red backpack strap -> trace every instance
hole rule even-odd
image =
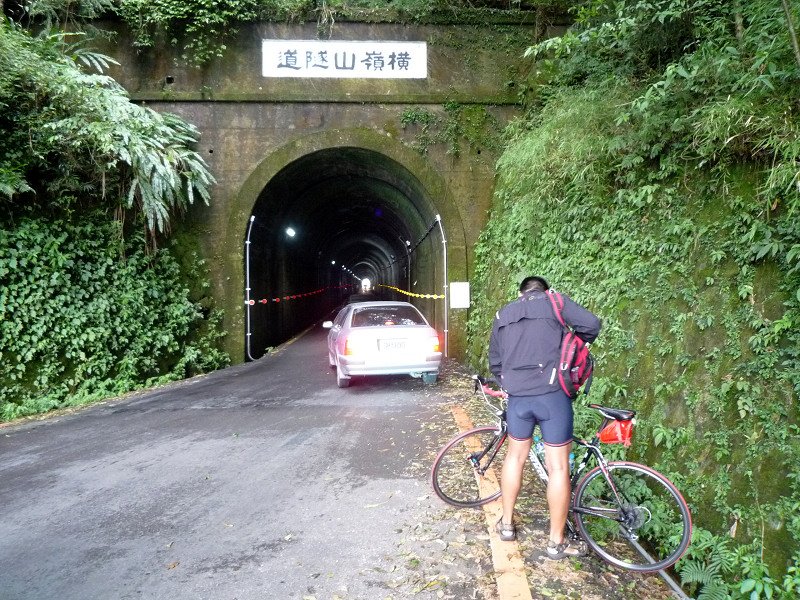
[[[566,324],[561,313],[564,303],[562,296],[557,292],[551,289],[546,292],[547,296],[550,301],[552,307],[556,318],[563,327],[566,327]]]
[[[571,331],[568,331],[562,343],[559,366],[558,364],[558,377],[559,383],[562,389],[570,398],[574,399],[578,393],[577,387],[572,378],[571,366],[575,355],[578,349],[577,338]]]

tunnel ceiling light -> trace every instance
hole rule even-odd
[[[286,235],[289,237],[293,237],[296,235],[296,231],[291,227],[287,227],[285,231]]]
[[[335,265],[336,263],[335,259],[334,261],[333,259],[331,262],[332,265]]]

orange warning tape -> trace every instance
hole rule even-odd
[[[322,288],[309,292],[273,297],[275,298],[250,299],[248,303],[247,299],[244,303],[252,306],[258,303],[263,304],[267,304],[271,302],[278,303],[282,301],[286,301],[298,299],[316,295],[332,289],[349,289],[355,287],[351,285],[346,285],[342,286],[334,286]]]
[[[441,294],[419,294],[407,291],[393,286],[378,284],[378,287],[383,287],[388,288],[403,294],[413,297],[421,298],[438,299],[443,299],[446,297]]]

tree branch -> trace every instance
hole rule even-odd
[[[741,46],[744,36],[744,30],[743,17],[740,4],[737,0],[734,6],[735,6],[734,11],[735,33],[737,40]]]
[[[791,41],[798,67],[800,67],[800,46],[798,43],[797,35],[795,31],[791,12],[787,0],[782,0],[782,5],[786,18]]]

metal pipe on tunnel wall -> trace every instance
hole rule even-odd
[[[255,216],[251,215],[248,227],[245,245],[246,259],[245,261],[246,275],[245,289],[246,295],[245,303],[246,307],[246,348],[247,358],[252,361],[254,359],[251,353],[251,316],[250,311],[252,302],[250,296],[251,287],[250,284],[250,247],[251,243],[250,238]]]
[[[443,282],[444,308],[443,312],[444,320],[444,356],[448,357],[448,293],[447,258],[447,243],[440,215],[436,214],[436,220],[438,223],[442,239],[443,249]]]

